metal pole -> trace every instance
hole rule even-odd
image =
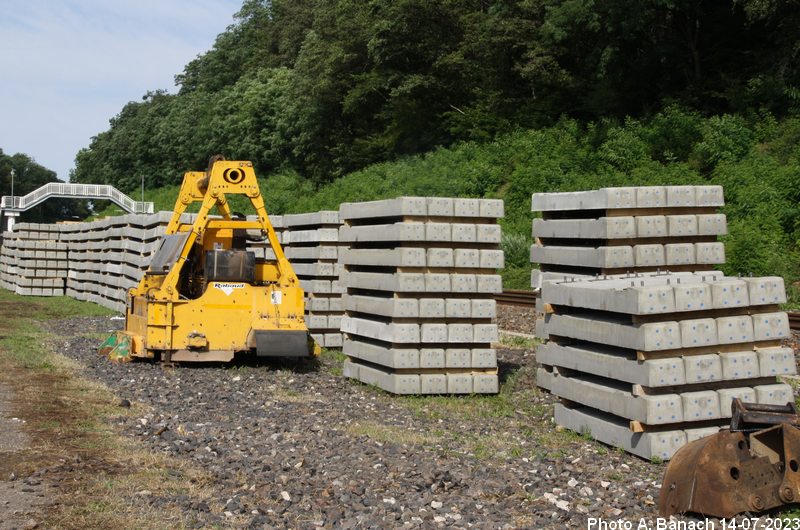
[[[144,174],[142,174],[141,177],[141,201],[143,204],[144,200]]]
[[[14,194],[14,185],[15,171],[12,167],[11,172],[11,207],[13,208],[15,207]]]

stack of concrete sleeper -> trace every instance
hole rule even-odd
[[[0,286],[21,295],[48,296],[63,296],[68,265],[66,245],[60,241],[61,225],[30,223],[17,223],[14,232],[6,232],[3,236],[3,244],[0,248]]]
[[[688,273],[638,274],[626,278],[560,282],[544,281],[542,297],[548,304],[545,327],[550,341],[537,349],[537,359],[543,366],[537,373],[537,383],[562,399],[555,409],[556,423],[577,431],[587,431],[597,439],[646,458],[669,459],[679,447],[692,440],[715,432],[729,422],[732,398],[771,405],[794,401],[791,386],[777,382],[776,376],[796,373],[793,350],[780,345],[790,333],[787,315],[778,306],[786,301],[783,278],[728,278],[713,272],[692,274]]]
[[[125,310],[127,291],[137,285],[159,247],[161,238],[171,217],[172,212],[160,212],[152,215],[131,214],[89,222],[56,224],[17,223],[14,232],[4,233],[3,245],[0,249],[0,287],[25,295],[56,296],[66,295],[84,301],[90,301],[121,312]],[[261,259],[275,260],[274,254],[266,242],[255,242],[248,247]],[[280,241],[283,230],[282,216],[269,216]],[[183,223],[192,222],[192,214],[184,214]]]
[[[14,292],[16,288],[16,281],[18,277],[16,241],[13,236],[13,232],[3,232],[2,236],[4,245],[0,246],[0,288]]]
[[[86,223],[64,225],[61,240],[68,244],[70,267],[65,294],[79,300],[90,301],[121,312],[125,310],[128,289],[135,287],[150,263],[171,216],[169,211],[150,215],[129,214]]]
[[[306,323],[313,337],[320,346],[331,348],[342,348],[342,335],[340,328],[342,314],[341,297],[343,289],[339,280],[340,274],[340,266],[338,260],[341,245],[339,241],[339,213],[335,211],[322,211],[309,213],[284,215],[284,220],[287,230],[284,237],[284,251],[300,281],[305,293],[305,303]]]
[[[608,188],[591,191],[560,193],[537,193],[532,196],[532,212],[541,212],[542,218],[534,220],[532,230],[535,242],[531,249],[531,261],[540,267],[532,271],[532,288],[541,288],[542,280],[663,270],[680,271],[706,271],[725,261],[724,245],[716,240],[727,231],[726,218],[716,210],[724,204],[722,188],[718,186],[654,186],[650,187]]]
[[[398,394],[451,394],[494,393],[498,391],[496,353],[491,344],[498,339],[494,295],[502,290],[501,280],[495,269],[503,267],[503,252],[499,248],[502,233],[496,219],[503,217],[503,202],[498,200],[403,197],[391,200],[342,204],[339,213],[343,224],[338,239],[349,246],[340,250],[340,261],[343,265],[342,280],[346,290],[342,303],[346,314],[341,323],[345,336],[343,350],[348,357],[343,369],[344,375]]]

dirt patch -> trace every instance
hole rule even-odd
[[[13,416],[11,408],[11,402],[13,398],[11,388],[6,384],[0,381],[0,431],[3,435],[0,439],[0,454],[16,453],[27,447],[29,441],[27,435],[23,432],[21,428],[23,420]],[[0,463],[0,476],[2,476],[4,464]]]
[[[80,426],[89,420],[84,408],[77,406],[64,388],[67,378],[62,374],[39,373],[7,366],[0,376],[0,429],[3,433],[0,444],[0,530],[37,527],[50,517],[52,508],[60,503],[60,495],[75,491],[73,486],[96,474],[99,469],[108,470],[114,467],[107,464],[90,441],[96,435],[81,430]]]
[[[34,479],[19,480],[17,472],[27,468],[25,462],[31,454],[31,437],[23,430],[27,421],[17,416],[15,405],[18,401],[12,387],[8,382],[0,380],[0,432],[4,433],[0,439],[0,530],[37,527],[42,517],[42,512],[52,501],[52,496],[48,495],[41,482]]]
[[[186,515],[174,502],[175,498],[184,499],[202,512],[206,511],[211,481],[203,471],[155,452],[119,433],[120,427],[127,416],[144,414],[146,407],[123,402],[103,384],[87,379],[81,366],[61,355],[68,352],[56,346],[62,335],[78,336],[91,345],[88,351],[95,357],[98,337],[119,324],[103,310],[68,299],[28,299],[0,291],[0,530],[11,528],[57,528],[61,529],[112,528],[135,528],[139,530],[198,527],[195,518]],[[73,317],[73,326],[65,331],[52,328],[53,319]],[[82,319],[76,315],[96,316],[92,319]]]

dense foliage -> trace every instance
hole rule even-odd
[[[584,121],[648,116],[672,101],[709,115],[767,110],[781,117],[798,105],[800,81],[797,52],[800,41],[800,11],[795,0],[734,0],[710,2],[683,0],[476,0],[245,0],[234,24],[219,36],[213,48],[189,63],[177,78],[179,94],[151,91],[139,102],[129,103],[77,158],[73,179],[82,182],[112,182],[131,192],[144,174],[150,187],[178,182],[184,169],[202,167],[211,154],[255,160],[260,173],[290,168],[319,184],[368,165],[462,141],[486,141],[513,130],[551,126],[564,116]]]
[[[396,161],[374,164],[315,189],[312,184],[293,171],[277,172],[261,181],[270,214],[336,209],[341,202],[379,199],[407,195],[474,196],[502,197],[505,201],[504,246],[508,266],[503,275],[506,287],[524,288],[529,284],[530,208],[530,193],[592,189],[608,186],[645,185],[723,184],[730,233],[725,238],[728,259],[723,269],[729,274],[783,275],[790,284],[800,278],[800,117],[777,120],[768,114],[748,120],[731,114],[708,118],[676,107],[670,107],[645,120],[628,119],[621,123],[608,120],[583,125],[568,118],[551,127],[508,134],[489,142],[466,142]],[[146,192],[159,209],[172,209],[179,190],[176,185]],[[241,203],[234,202],[234,208],[247,212]]]
[[[44,184],[58,181],[55,172],[36,163],[30,156],[20,153],[12,155],[5,154],[0,148],[0,197],[12,195],[12,183],[11,172],[14,171],[13,196],[22,196],[38,188]],[[82,218],[87,215],[88,210],[84,201],[59,199],[46,201],[30,210],[22,213],[20,220],[31,222],[53,222],[75,217]]]

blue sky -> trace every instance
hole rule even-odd
[[[175,93],[174,78],[191,59],[211,48],[217,35],[233,22],[233,17],[243,0],[0,0],[0,146],[6,154],[21,152],[30,155],[39,163],[57,172],[59,179],[67,180],[78,150],[89,145],[91,137],[107,129],[109,120],[129,101],[138,100],[149,90],[166,89]]]

